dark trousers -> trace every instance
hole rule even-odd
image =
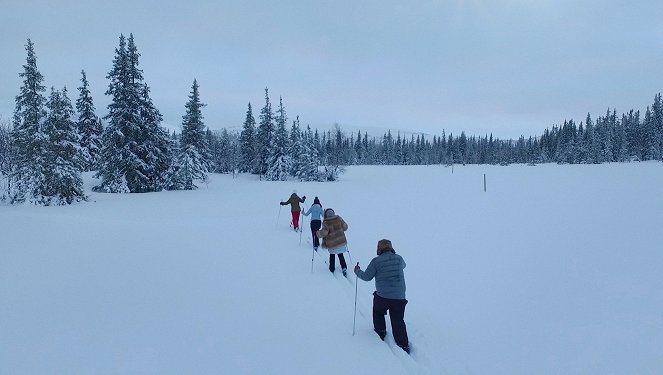
[[[408,301],[404,299],[390,299],[381,297],[374,291],[373,312],[373,319],[374,329],[383,340],[386,333],[386,326],[385,315],[389,312],[394,339],[396,343],[399,347],[407,347],[409,342],[404,317],[405,307]]]
[[[313,246],[316,248],[320,247],[319,246],[319,239],[316,234],[317,231],[321,228],[322,222],[321,220],[311,220],[310,224],[311,232],[312,232]]]
[[[334,273],[335,267],[335,259],[334,254],[330,254],[329,261],[329,270]],[[342,252],[341,254],[337,254],[339,259],[340,264],[342,269],[347,269],[347,265]]]

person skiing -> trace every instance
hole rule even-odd
[[[389,313],[394,339],[397,345],[409,354],[410,350],[406,326],[404,319],[405,307],[408,302],[405,298],[406,288],[403,269],[407,266],[402,257],[396,253],[390,240],[382,239],[377,243],[377,256],[371,260],[365,271],[361,270],[358,262],[354,269],[356,276],[365,281],[371,281],[374,277],[376,290],[373,294],[373,323],[375,331],[383,341],[386,334],[385,314]]]
[[[297,231],[299,230],[299,221],[301,209],[299,204],[305,202],[306,196],[303,196],[301,199],[294,190],[289,199],[284,202],[280,202],[280,205],[291,205],[292,223],[294,230]]]
[[[321,228],[322,223],[321,219],[323,212],[321,204],[318,197],[314,197],[314,202],[305,213],[302,213],[306,216],[311,215],[310,227],[312,235],[312,240],[313,246],[315,251],[317,251],[319,246],[319,239],[315,233]]]
[[[338,255],[339,260],[342,270],[343,275],[347,277],[347,265],[343,255],[344,252],[348,251],[347,246],[347,240],[344,233],[348,228],[347,224],[340,216],[336,215],[333,209],[329,208],[324,210],[324,220],[321,229],[316,232],[317,236],[322,240],[322,247],[328,249],[330,254],[329,261],[329,269],[332,274],[335,270],[335,259],[334,255]]]

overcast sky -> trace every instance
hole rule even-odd
[[[28,37],[34,41],[38,65],[47,87],[68,88],[72,101],[77,97],[81,68],[87,72],[99,116],[107,114],[107,78],[120,35],[133,32],[146,82],[151,87],[153,99],[169,128],[179,129],[194,77],[199,83],[206,125],[213,129],[241,126],[250,100],[256,119],[264,102],[264,87],[268,87],[273,105],[281,95],[290,120],[299,114],[302,124],[320,128],[336,122],[349,128],[388,128],[438,134],[442,131],[481,135],[491,132],[500,138],[537,135],[545,128],[571,118],[581,122],[590,111],[594,118],[610,107],[621,113],[631,109],[644,110],[663,89],[663,0],[497,0],[399,1],[383,0],[209,1],[131,0],[98,1],[4,0],[0,5],[0,114],[6,121],[11,117],[21,82],[19,75],[26,58],[25,45]]]

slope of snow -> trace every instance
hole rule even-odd
[[[338,183],[265,182],[249,176],[212,175],[211,184],[196,191],[122,195],[89,193],[92,202],[64,207],[0,206],[0,374],[488,374],[663,374],[663,206],[661,162],[582,166],[454,166],[400,167],[351,167]],[[413,346],[413,357],[379,340],[372,330],[371,312],[373,283],[358,282],[356,333],[353,337],[354,274],[349,281],[329,273],[322,253],[313,258],[308,230],[301,237],[289,228],[289,208],[277,205],[295,189],[310,199],[318,195],[325,207],[333,207],[349,224],[348,238],[352,261],[367,265],[380,238],[389,238],[406,261],[407,298],[406,321]],[[487,192],[483,192],[483,173],[487,178]],[[88,190],[95,182],[87,175]]]

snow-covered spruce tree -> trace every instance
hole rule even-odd
[[[139,124],[140,118],[138,106],[138,91],[129,76],[129,64],[126,47],[126,38],[120,34],[119,45],[116,49],[112,68],[107,77],[110,81],[109,86],[105,94],[111,96],[111,102],[108,106],[109,113],[104,117],[109,122],[102,136],[101,162],[96,177],[101,178],[101,184],[92,189],[101,192],[124,193],[132,192],[128,184],[128,176],[135,174],[136,165],[139,161],[135,153],[135,137],[139,130]]]
[[[410,141],[406,143],[406,139],[404,137],[401,145],[397,145],[399,144],[394,145],[394,155],[397,155],[398,148],[401,148],[403,150],[404,158],[403,164],[408,165],[414,165],[418,164],[418,158],[415,139],[414,134],[411,134]]]
[[[627,153],[629,160],[642,160],[640,136],[639,131],[640,121],[639,117],[640,115],[639,111],[630,110],[628,114],[623,114],[622,118],[622,122],[624,125],[626,135]]]
[[[169,145],[170,153],[173,157],[172,161],[169,165],[166,175],[164,189],[169,190],[183,190],[184,182],[181,178],[180,167],[176,156],[180,154],[180,137],[174,130],[172,134],[169,138]]]
[[[15,152],[16,160],[10,173],[8,187],[8,196],[11,203],[23,202],[27,199],[32,202],[38,201],[38,190],[44,181],[45,158],[44,137],[42,130],[43,123],[46,116],[45,105],[46,100],[44,96],[45,88],[42,83],[44,78],[37,68],[33,42],[28,38],[26,47],[27,55],[26,63],[23,67],[24,71],[18,75],[24,79],[19,94],[15,98],[16,105],[13,117],[13,128],[11,134],[11,142]]]
[[[102,145],[102,141],[103,127],[101,121],[95,113],[95,109],[87,80],[85,71],[83,69],[81,79],[82,85],[78,88],[79,96],[76,102],[76,108],[79,115],[77,123],[77,130],[79,135],[81,167],[83,171],[88,171],[97,170],[99,165],[99,161]]]
[[[220,137],[208,128],[205,132],[205,138],[210,155],[210,163],[209,172],[216,173],[220,173],[221,165],[221,158],[220,156],[221,152],[220,148],[221,146]]]
[[[600,153],[599,140],[596,132],[596,128],[591,117],[590,113],[588,113],[586,118],[585,127],[584,141],[586,145],[587,152],[587,156],[586,163],[597,164],[600,162]]]
[[[611,111],[608,109],[605,120],[605,124],[609,131],[608,133],[610,138],[608,143],[606,143],[606,147],[609,148],[609,154],[608,161],[613,162],[617,161],[619,147],[617,139],[618,121],[616,113],[616,108]]]
[[[176,160],[179,172],[178,181],[183,181],[183,185],[178,188],[188,190],[197,188],[195,181],[207,182],[208,178],[207,174],[211,166],[211,158],[205,131],[205,126],[203,121],[202,108],[206,105],[200,102],[199,87],[196,80],[194,79],[191,92],[189,96],[189,101],[185,104],[186,112],[183,117],[182,128],[182,133],[180,139],[180,145]]]
[[[654,159],[659,160],[663,160],[663,100],[660,93],[655,95],[654,103],[652,105],[652,125],[651,133],[653,134],[653,138],[654,148],[656,148]]]
[[[405,142],[405,138],[401,139],[400,131],[397,134],[396,142],[394,146],[394,164],[398,165],[402,165],[407,164],[409,151],[407,147]]]
[[[395,140],[394,140],[390,130],[389,130],[380,137],[376,137],[376,142],[378,142],[379,152],[377,164],[384,165],[390,165],[395,164],[396,157],[395,151],[396,149]],[[403,150],[404,156],[404,160],[408,160],[409,155],[409,151],[406,146]]]
[[[154,105],[149,95],[149,88],[147,84],[143,84],[140,97],[141,111],[141,129],[140,136],[138,141],[140,145],[138,156],[144,161],[139,170],[145,175],[149,177],[146,191],[160,191],[164,189],[167,183],[167,173],[173,161],[174,156],[171,139],[167,130],[161,126],[162,116],[158,110]]]
[[[76,201],[87,200],[83,190],[83,184],[81,179],[79,162],[80,148],[76,126],[73,120],[74,112],[71,102],[68,97],[66,87],[60,92],[52,88],[50,97],[47,103],[48,113],[44,126],[46,161],[46,167],[44,171],[45,179],[40,188],[39,203],[46,205],[59,205],[70,204]]]
[[[602,118],[602,138],[601,140],[602,144],[603,158],[603,162],[614,162],[615,160],[614,148],[615,142],[615,124],[614,120],[611,115],[610,111],[609,109],[606,117]]]
[[[299,125],[299,118],[298,115],[296,119],[293,123],[289,135],[288,147],[286,153],[291,157],[291,162],[289,174],[294,177],[300,180],[303,180],[302,176],[304,167],[306,163],[304,156],[305,149],[304,151],[303,137]]]
[[[658,147],[658,142],[659,136],[657,130],[653,112],[649,106],[648,106],[646,110],[642,125],[642,141],[644,160],[655,160],[660,158],[660,151]]]
[[[626,134],[625,123],[616,118],[616,111],[612,113],[615,118],[614,123],[614,144],[613,153],[615,157],[615,161],[619,162],[623,162],[628,161],[628,150],[627,139]]]
[[[290,173],[291,169],[292,159],[288,152],[289,146],[288,133],[285,125],[287,118],[281,97],[276,120],[276,129],[274,133],[273,141],[270,150],[270,155],[268,159],[268,167],[266,175],[266,179],[270,181],[286,181]]]
[[[11,142],[11,127],[8,121],[0,117],[0,200],[6,200],[9,186],[9,177],[16,160],[15,152]]]
[[[217,162],[218,168],[217,172],[222,173],[234,173],[238,167],[237,163],[238,159],[236,155],[237,150],[235,137],[230,134],[227,129],[223,128],[218,139],[218,157]]]
[[[260,123],[257,130],[256,141],[256,146],[257,165],[256,172],[261,175],[267,174],[268,164],[268,160],[272,153],[271,149],[272,143],[272,138],[274,134],[274,124],[273,122],[274,116],[268,94],[268,88],[265,88],[265,105],[261,110],[259,117]]]
[[[324,168],[324,180],[329,181],[336,181],[341,174],[345,171],[345,167],[342,161],[341,148],[342,144],[343,134],[338,124],[334,125],[335,142],[332,142],[331,137],[331,133],[329,133],[329,138],[327,141],[327,159]]]
[[[209,169],[210,160],[208,147],[205,136],[205,125],[203,120],[202,109],[207,105],[200,102],[199,86],[196,79],[194,79],[191,92],[189,96],[189,101],[185,104],[186,112],[183,117],[182,130],[180,142],[185,146],[195,148],[202,158],[199,162],[201,169]]]
[[[362,141],[362,149],[364,152],[365,164],[372,165],[377,163],[377,158],[378,150],[377,152],[376,142],[374,138],[369,141],[368,138],[368,133],[365,132]],[[317,146],[317,129],[315,134],[316,140],[316,148],[319,153],[319,149]]]
[[[313,133],[309,125],[307,127],[307,131],[303,135],[302,139],[303,147],[303,152],[301,157],[303,162],[300,170],[298,176],[301,180],[308,181],[320,181],[322,177],[319,171],[319,158],[317,149],[315,145],[315,141]]]
[[[365,154],[363,149],[362,148],[362,141],[361,131],[360,129],[357,133],[357,137],[354,144],[354,148],[356,157],[356,164],[358,165],[365,164]]]
[[[143,81],[142,70],[138,68],[140,55],[137,50],[132,33],[128,39],[121,35],[112,68],[107,77],[110,81],[106,95],[110,95],[112,100],[108,107],[110,113],[104,117],[109,121],[103,135],[102,162],[96,176],[102,180],[100,185],[95,187],[94,191],[122,193],[160,191],[165,183],[165,175],[171,161],[168,133],[160,125],[162,117],[149,98],[149,89]]]
[[[246,116],[240,136],[239,141],[241,149],[241,153],[239,167],[239,172],[245,172],[258,173],[258,169],[257,165],[258,159],[257,151],[256,126],[256,122],[253,116],[251,104],[249,101]]]

